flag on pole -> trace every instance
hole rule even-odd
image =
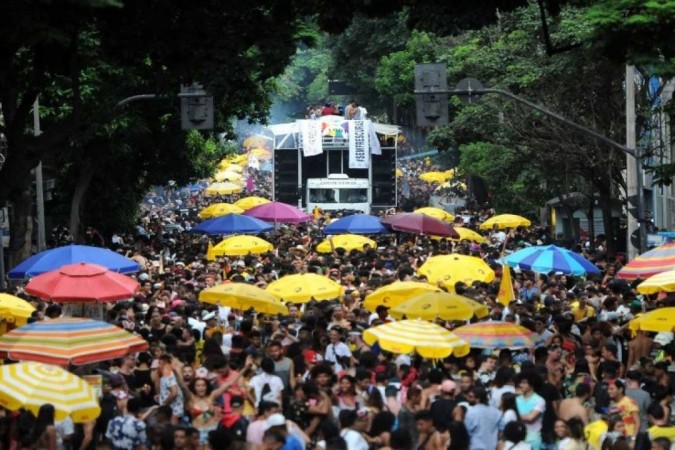
[[[246,182],[246,189],[249,194],[255,190],[255,186],[253,177],[249,172]]]
[[[511,275],[510,270],[508,264],[503,264],[502,274],[497,301],[503,305],[508,306],[511,301],[515,300],[515,296],[511,279]]]
[[[411,192],[408,173],[406,172],[404,176],[402,191],[402,196],[405,198],[410,198],[411,194]]]

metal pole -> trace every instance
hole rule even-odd
[[[5,278],[6,272],[5,274],[4,253],[4,232],[3,228],[0,228],[0,291],[4,291],[6,288]],[[4,208],[0,207],[0,222],[4,222],[7,218],[4,215]]]
[[[37,242],[38,252],[43,251],[46,247],[45,217],[44,210],[44,192],[43,181],[42,162],[40,161],[34,170],[36,187],[36,193],[37,233]],[[39,103],[37,97],[33,106],[34,136],[36,137],[41,134],[40,124]]]
[[[644,193],[642,187],[642,165],[636,151],[635,157],[627,157],[626,176],[626,196],[636,198],[637,218],[630,214],[627,215],[627,232],[629,239],[627,246],[629,260],[633,259],[643,251],[640,244],[635,248],[630,242],[630,238],[636,231],[645,228],[640,224],[640,220],[644,220]],[[632,148],[636,148],[635,107],[635,91],[634,66],[630,65],[625,65],[625,91],[626,101],[625,105],[626,123],[626,146]]]

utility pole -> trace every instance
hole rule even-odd
[[[627,113],[627,129],[633,128],[633,142],[627,142],[626,146],[592,129],[575,122],[542,106],[502,89],[486,88],[477,80],[473,78],[467,78],[460,81],[454,90],[426,90],[415,89],[414,94],[418,97],[432,93],[436,96],[443,95],[452,95],[459,96],[464,102],[471,103],[478,100],[483,94],[497,94],[525,105],[559,121],[585,134],[601,141],[621,151],[627,155],[628,160],[634,163],[633,172],[629,166],[628,170],[635,178],[636,194],[634,198],[636,207],[635,213],[636,221],[643,223],[639,228],[639,253],[645,252],[646,246],[646,227],[644,223],[645,217],[642,161],[638,150],[635,145],[635,134],[634,105],[632,123],[628,123],[629,119]],[[633,66],[630,66],[631,82],[626,86],[627,98],[634,100]],[[418,107],[418,120],[420,120],[420,111]],[[633,95],[628,95],[631,88]]]
[[[631,65],[625,65],[625,91],[626,101],[625,105],[626,119],[626,147],[636,149],[635,157],[627,156],[626,169],[626,197],[628,205],[627,224],[627,241],[628,259],[632,260],[646,249],[645,203],[644,199],[643,178],[641,159],[636,143],[635,83],[635,67]],[[637,248],[632,244],[631,238],[638,230],[639,242]],[[635,206],[634,210],[631,205]]]
[[[43,179],[42,162],[40,161],[34,170],[35,177],[37,228],[37,242],[38,252],[45,250],[46,246],[45,218],[44,209],[44,192]],[[34,136],[37,137],[41,134],[40,124],[39,101],[36,97],[33,107],[33,112]]]

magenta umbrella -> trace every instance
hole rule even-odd
[[[459,235],[453,227],[453,226],[438,219],[419,213],[400,213],[385,218],[381,221],[385,224],[389,225],[392,229],[405,232],[419,234],[439,236],[444,236],[458,239]]]
[[[312,216],[291,205],[279,202],[271,202],[250,209],[244,212],[244,214],[264,221],[278,223],[300,223],[310,221]]]

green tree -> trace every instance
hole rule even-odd
[[[11,238],[10,251],[13,262],[28,256],[30,240],[31,186],[30,170],[39,162],[70,146],[73,135],[81,135],[80,149],[88,149],[87,143],[99,142],[115,130],[100,130],[111,124],[113,104],[125,96],[147,92],[170,95],[176,92],[180,83],[202,82],[215,95],[218,124],[223,129],[229,117],[249,117],[253,120],[265,118],[269,107],[272,78],[282,72],[299,42],[311,43],[315,36],[314,30],[303,20],[311,11],[312,4],[306,2],[263,0],[250,4],[209,1],[194,5],[174,0],[89,0],[44,2],[35,0],[9,0],[0,4],[0,15],[5,23],[0,30],[0,97],[3,118],[0,129],[6,140],[6,160],[0,171],[0,204],[10,203]],[[28,130],[31,108],[38,94],[46,111],[55,112],[45,117],[42,135],[34,138]],[[155,110],[154,123],[147,122],[147,133],[168,131],[167,124],[175,126],[175,113],[170,120],[161,120],[169,110],[177,111],[177,101],[173,99],[162,104],[164,111]],[[92,81],[87,74],[102,68],[106,76]],[[83,164],[79,171],[86,171],[85,161],[75,159],[65,163]],[[120,149],[99,145],[95,151],[107,149],[114,153]],[[158,159],[175,162],[184,160],[159,155]],[[136,143],[126,142],[132,153],[138,150]]]
[[[613,245],[611,205],[617,194],[617,186],[623,183],[622,171],[625,166],[625,155],[530,109],[496,96],[487,95],[476,104],[466,105],[455,99],[451,102],[451,125],[438,132],[438,138],[450,148],[459,149],[462,171],[481,175],[489,187],[494,205],[501,210],[518,208],[525,213],[544,203],[541,195],[563,197],[571,192],[574,186],[590,195],[592,190],[577,187],[590,185],[600,198],[607,237]],[[545,45],[535,34],[539,25],[538,10],[534,4],[502,16],[498,24],[438,40],[439,59],[447,63],[449,82],[471,76],[481,79],[485,85],[509,90],[621,141],[623,133],[623,70],[621,65],[606,58],[599,58],[592,48],[581,46],[571,51],[548,57]],[[585,9],[568,7],[563,9],[551,33],[556,42],[571,44],[584,41],[593,29],[585,18]]]

